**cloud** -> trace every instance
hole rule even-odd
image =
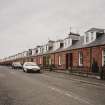
[[[0,1],[0,49],[1,47],[0,57],[8,56],[9,55],[14,54],[23,50],[25,50],[29,48],[34,47],[38,44],[42,44],[47,42],[48,38],[49,38],[53,40],[62,39],[60,38],[65,38],[69,32],[69,27],[72,26],[72,30],[75,31],[79,31],[82,35],[84,31],[91,27],[100,27],[104,28],[105,26],[104,20],[105,18],[105,13],[104,15],[105,7],[104,8],[105,1],[103,0],[54,0],[8,0],[10,1],[6,0],[5,1]]]

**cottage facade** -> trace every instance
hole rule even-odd
[[[48,66],[53,64],[57,69],[61,69],[63,70],[67,69],[80,68],[84,68],[84,71],[93,72],[98,72],[100,67],[105,66],[105,30],[103,29],[96,28],[92,28],[85,32],[83,36],[81,36],[78,34],[77,34],[70,32],[70,34],[65,39],[61,40],[54,41],[50,40],[49,40],[47,44],[41,46],[37,46],[37,47],[33,49],[29,49],[29,50],[22,53],[19,53],[14,56],[11,56],[2,60],[4,62],[9,61],[7,62],[12,61],[17,60],[17,61],[21,59],[21,61],[22,63],[26,61],[31,61],[35,62],[39,65]]]

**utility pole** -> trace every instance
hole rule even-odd
[[[72,27],[70,25],[70,34],[71,32]]]
[[[72,27],[70,25],[70,30],[69,35],[71,35],[71,33]]]

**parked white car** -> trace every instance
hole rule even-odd
[[[25,62],[23,65],[23,71],[25,72],[29,72],[33,71],[36,72],[40,72],[41,70],[39,66],[34,62]]]
[[[22,69],[22,64],[19,62],[13,62],[12,64],[12,68],[15,69]]]

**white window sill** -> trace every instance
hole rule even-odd
[[[83,64],[79,64],[79,66],[83,66]]]

